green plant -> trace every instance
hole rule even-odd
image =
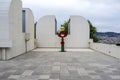
[[[95,34],[93,37],[93,41],[96,42],[100,41],[99,40],[99,39]]]
[[[90,29],[90,38],[93,39],[94,42],[98,42],[99,40],[98,36],[95,35],[95,34],[97,31],[96,27],[93,26],[92,23],[88,20],[89,25]]]
[[[65,28],[64,32],[65,31],[68,35],[68,27],[69,21],[65,21],[63,25],[60,26]]]

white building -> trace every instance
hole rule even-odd
[[[22,4],[21,0],[0,0],[0,59],[5,60],[12,58],[19,55],[23,53],[25,53],[26,48],[25,45],[25,33],[22,32]],[[33,14],[29,11],[31,10],[27,10],[27,13],[31,13],[26,16],[26,20],[30,20],[25,22],[27,23],[26,25],[27,29],[28,30],[28,28],[27,26],[31,25],[31,27],[32,27],[34,22],[32,22],[32,23],[28,25],[28,23],[29,22],[34,21],[30,19],[33,19],[33,16],[30,14]],[[32,39],[30,42],[29,41],[27,46],[30,46],[29,44],[31,44],[33,40],[33,36],[31,36]],[[33,44],[32,45],[32,47],[29,47],[28,50],[34,49],[32,48],[34,47]],[[32,33],[34,32],[31,30],[30,32]],[[26,32],[30,33],[29,32],[29,31]],[[27,17],[29,16],[30,18]],[[34,28],[30,28],[32,29]]]
[[[68,35],[66,39],[65,37],[65,46],[68,48],[88,48],[89,46],[88,42],[89,40],[89,34],[90,30],[89,29],[89,25],[86,19],[80,16],[72,16],[70,17],[69,26],[69,35]],[[41,18],[40,18],[37,24],[37,28],[36,29],[37,33],[37,37],[38,47],[60,47],[60,43],[61,41],[56,34],[57,29],[56,22],[55,16],[45,16]]]
[[[27,8],[22,9],[22,4],[21,0],[0,0],[0,60],[7,60],[9,59],[17,56],[33,49],[34,49],[34,18],[31,10]],[[65,39],[65,47],[68,48],[90,48],[106,54],[120,59],[120,55],[119,53],[120,51],[120,47],[113,45],[97,43],[93,43],[95,42],[89,40],[89,35],[90,31],[88,23],[86,19],[80,16],[71,16],[69,22],[69,26],[68,28],[69,34]],[[58,37],[56,33],[57,33],[57,22],[55,16],[51,15],[47,16],[45,16],[39,19],[39,20],[37,23],[36,31],[37,47],[43,48],[41,47],[48,48],[46,47],[55,48],[60,47],[60,45],[61,39],[59,38]]]
[[[6,60],[14,57],[31,50],[34,49],[34,19],[33,14],[31,10],[27,8],[22,9],[22,4],[21,0],[1,0],[0,3],[0,59]],[[37,47],[43,47],[48,48],[46,47],[55,48],[60,47],[60,44],[61,40],[57,35],[57,22],[55,16],[51,15],[41,17],[37,23],[36,31]],[[70,18],[69,29],[69,33],[70,33],[66,39],[65,40],[65,46],[68,48],[86,48],[90,45],[88,45],[89,37],[89,26],[87,22],[83,17],[77,16],[71,16]]]

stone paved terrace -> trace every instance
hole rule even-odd
[[[120,80],[120,60],[103,54],[89,49],[78,49],[74,50],[70,49],[66,52],[62,53],[57,50],[51,49],[46,49],[48,50],[42,49],[37,49],[28,53],[15,58],[7,61],[0,61],[0,80]]]

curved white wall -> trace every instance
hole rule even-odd
[[[66,48],[67,47],[74,48],[85,48],[89,47],[88,40],[89,42],[89,36],[90,30],[89,29],[89,25],[86,19],[80,16],[71,16],[70,19],[70,36],[69,34],[65,40],[66,45],[65,43]]]
[[[9,26],[8,28],[9,24],[9,8],[11,4],[11,0],[0,0],[0,40],[7,39],[9,39]]]
[[[70,35],[68,35],[65,39],[65,47],[70,48],[88,48],[89,46],[88,41],[89,43],[89,35],[90,31],[89,29],[89,25],[86,19],[80,16],[71,16],[70,19]],[[37,24],[36,30],[37,34],[38,47],[60,47],[60,41],[61,43],[60,37],[59,39],[57,35],[55,35],[55,16],[45,16],[41,18],[40,18]]]
[[[26,28],[26,32],[24,33],[28,33],[30,35],[29,39],[30,37],[29,41],[27,41],[26,45],[27,43],[27,51],[29,51],[33,49],[34,49],[34,17],[32,12],[29,8],[25,8],[22,10],[24,10],[26,14],[25,13],[25,17],[26,21],[25,19]]]
[[[13,43],[9,40],[9,8],[11,4],[11,0],[0,0],[0,59],[2,59],[2,49],[1,48],[3,48],[3,47],[8,47],[9,46],[9,47],[12,46],[11,44]],[[11,42],[11,43],[10,42]],[[10,45],[9,45],[10,44]]]
[[[25,45],[24,34],[22,32],[22,4],[21,0],[1,0],[0,3],[0,40],[4,40],[4,43],[9,42],[13,42],[11,43],[12,47],[11,48],[7,48],[6,51],[6,59],[9,59],[16,56],[21,54],[25,52]]]
[[[7,50],[7,59],[9,59],[16,56],[21,54],[25,52],[25,43],[24,34],[22,32],[22,4],[21,0],[11,0],[11,4],[9,8],[9,27],[10,33],[9,31],[10,37],[11,40],[12,38],[13,46],[13,47]]]
[[[37,21],[36,32],[36,36],[38,47],[55,47],[59,46],[56,44],[58,44],[57,40],[58,42],[57,38],[58,38],[56,34],[55,36],[55,20],[56,20],[55,16],[49,15],[47,16],[45,16],[39,19],[38,23]]]

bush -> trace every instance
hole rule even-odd
[[[93,40],[93,42],[98,42],[99,40],[99,38],[98,37],[94,35]]]
[[[93,42],[98,42],[99,40],[99,39],[96,34],[95,36],[96,31],[97,32],[96,26],[95,28],[89,20],[88,21],[90,29],[90,38],[93,39]]]

